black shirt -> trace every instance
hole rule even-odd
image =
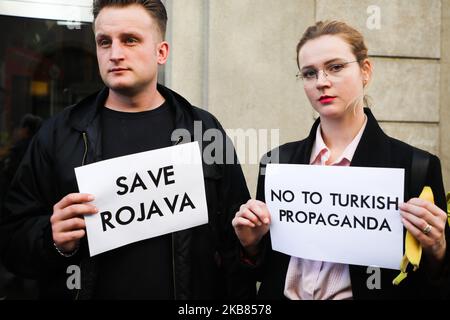
[[[168,234],[130,244],[99,255],[100,267],[94,298],[99,299],[174,299],[172,257],[172,241],[171,234]],[[101,114],[102,124],[102,147],[104,160],[126,155],[172,146],[171,135],[174,129],[174,116],[169,104],[165,103],[156,109],[137,113],[118,112],[104,107]]]

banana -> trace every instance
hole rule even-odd
[[[447,213],[448,223],[450,226],[450,191],[447,195],[446,199],[447,201]]]
[[[416,271],[419,267],[422,254],[422,248],[418,240],[407,230],[405,238],[405,253],[403,257],[400,266],[401,273],[393,280],[393,285],[397,285],[408,276],[406,270],[409,263],[414,267],[413,271]],[[419,198],[429,201],[429,202],[434,203],[434,198],[432,190],[429,186],[425,186],[420,194]]]
[[[407,276],[406,268],[408,264],[408,259],[406,255],[404,255],[401,262],[400,266],[400,270],[401,270],[398,276],[393,280],[393,284],[395,285],[399,285]]]
[[[408,262],[412,264],[414,268],[415,272],[419,267],[420,262],[422,254],[422,248],[418,240],[416,240],[412,234],[408,231],[406,232],[405,241],[405,255],[408,260]]]
[[[432,203],[434,203],[434,198],[433,193],[430,187],[429,186],[425,186],[422,191],[419,197],[420,198],[428,201]]]

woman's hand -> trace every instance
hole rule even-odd
[[[425,254],[431,258],[437,263],[439,263],[444,259],[446,250],[445,228],[447,221],[447,214],[436,205],[423,199],[414,198],[400,205],[400,212],[402,217],[402,221],[405,227],[420,243]]]
[[[247,253],[251,255],[256,255],[258,252],[258,245],[264,235],[269,231],[270,219],[270,213],[265,203],[260,201],[251,199],[245,204],[241,205],[240,209],[236,214],[232,222],[236,234]]]

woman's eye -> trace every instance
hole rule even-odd
[[[306,71],[302,73],[302,77],[308,79],[316,78],[316,76],[317,72],[314,70],[309,70],[307,71]]]
[[[333,64],[328,67],[328,71],[333,72],[337,72],[341,71],[344,67],[344,65],[342,64]]]

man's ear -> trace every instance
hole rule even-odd
[[[170,50],[168,42],[164,41],[160,43],[159,43],[157,47],[157,61],[159,65],[163,65],[167,62],[169,54],[169,50]]]

